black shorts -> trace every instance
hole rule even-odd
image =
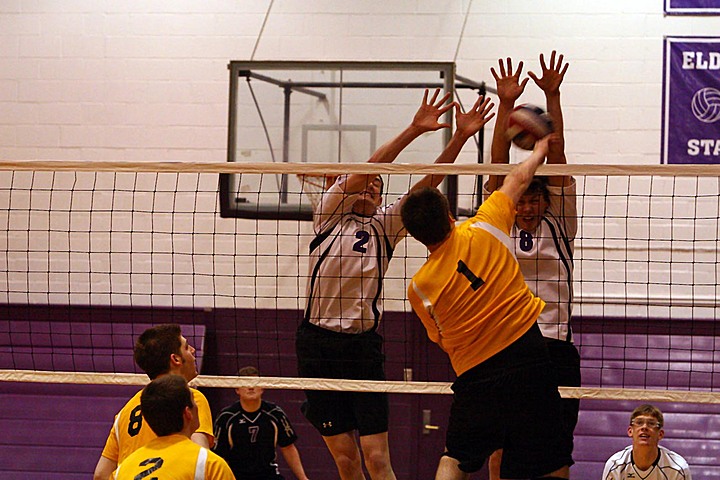
[[[309,378],[330,378],[360,380],[385,380],[384,368],[383,339],[378,333],[346,334],[329,331],[304,322],[298,329],[296,343],[299,376]],[[369,392],[370,393],[305,390],[307,401],[302,406],[303,414],[323,436],[331,436],[357,429],[361,436],[387,432],[389,408],[387,393]]]
[[[555,371],[552,366],[539,328],[535,325],[508,348],[461,375],[453,385],[454,396],[446,442],[447,455],[459,461],[459,468],[466,473],[479,470],[493,451],[503,449],[501,478],[531,478],[547,474],[573,462],[571,456],[564,446],[563,437],[558,426],[561,422],[560,402]]]
[[[556,369],[559,386],[574,387],[581,387],[581,378],[580,355],[575,345],[570,342],[553,339],[545,338],[550,358]],[[561,398],[561,404],[562,422],[561,426],[565,444],[564,449],[572,453],[574,445],[574,430],[577,424],[578,420],[580,401],[576,398]]]

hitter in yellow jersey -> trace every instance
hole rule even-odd
[[[227,463],[214,453],[190,440],[190,436],[196,431],[200,424],[198,408],[184,378],[178,375],[169,374],[154,380],[142,391],[140,399],[144,419],[158,436],[147,444],[134,451],[120,463],[111,478],[118,480],[131,480],[148,477],[158,480],[231,480],[235,478]]]
[[[435,480],[466,479],[468,473],[478,471],[495,450],[504,449],[502,474],[507,478],[568,478],[570,457],[561,447],[562,439],[557,427],[560,420],[560,398],[555,374],[541,333],[536,321],[545,303],[533,295],[525,282],[515,258],[509,234],[515,218],[515,205],[548,153],[548,137],[538,142],[532,155],[509,174],[500,188],[479,209],[476,216],[456,226],[446,198],[435,188],[425,188],[414,191],[406,199],[401,212],[404,225],[411,235],[426,246],[430,253],[426,262],[412,279],[408,292],[408,298],[431,338],[448,354],[458,377],[453,386],[454,395],[446,441],[446,452],[439,465]]]

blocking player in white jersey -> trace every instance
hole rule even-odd
[[[308,297],[304,320],[298,329],[296,341],[299,375],[303,377],[384,380],[383,341],[377,330],[382,314],[382,282],[395,247],[406,235],[400,216],[401,199],[389,205],[381,206],[383,183],[379,176],[354,174],[340,177],[323,195],[314,213],[315,236],[310,245]],[[336,463],[341,479],[363,479],[361,454],[372,480],[395,478],[390,461],[388,442],[388,400],[386,394],[324,391],[306,391],[307,401],[303,406],[303,413],[321,434]],[[437,89],[430,100],[426,89],[422,104],[408,127],[396,137],[379,148],[369,159],[369,163],[391,163],[407,145],[424,133],[450,127],[448,123],[439,123],[440,116],[455,106],[457,130],[435,163],[450,163],[455,160],[463,146],[494,114],[490,114],[493,104],[481,97],[467,113],[462,113],[456,103],[447,104],[450,93],[438,99],[441,90]],[[425,176],[413,188],[439,185],[444,176]],[[359,434],[359,446],[354,435]]]
[[[682,456],[666,448],[659,446],[659,442],[664,436],[664,420],[662,412],[657,408],[647,403],[638,407],[632,412],[627,435],[632,438],[632,445],[612,455],[606,462],[602,476],[602,480],[691,480],[691,475],[688,464]]]
[[[511,234],[515,247],[514,251],[526,282],[534,294],[547,302],[538,322],[553,362],[557,368],[559,386],[580,386],[580,359],[578,351],[573,342],[570,324],[573,289],[573,244],[577,229],[576,182],[571,176],[536,177],[516,205],[516,218]],[[563,62],[563,56],[553,51],[547,65],[544,56],[540,54],[541,77],[529,71],[529,76],[545,94],[548,113],[552,120],[555,135],[552,136],[547,157],[547,164],[567,164],[564,150],[563,119],[560,101],[560,87],[569,64]],[[507,118],[530,78],[520,81],[523,65],[521,61],[513,73],[512,59],[507,58],[506,63],[499,59],[499,71],[490,70],[496,80],[499,103],[491,150],[492,163],[509,163],[510,141],[506,135]],[[578,419],[579,399],[563,399],[563,423],[561,427],[565,436],[565,447],[571,454],[573,447],[573,432]],[[500,479],[501,452],[490,458],[491,480]],[[483,192],[488,195],[502,184],[503,177],[491,176]]]

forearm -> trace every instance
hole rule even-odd
[[[564,122],[560,99],[560,90],[554,92],[546,93],[547,109],[553,123],[553,128],[556,140],[550,144],[547,156],[547,164],[566,164],[564,133]],[[551,176],[548,183],[553,186],[569,186],[572,180],[571,176]]]
[[[294,445],[290,445],[290,446],[282,448],[281,447],[281,451],[286,462],[293,473],[298,480],[308,480],[304,470],[300,457],[299,452]]]
[[[506,101],[501,101],[498,107],[493,136],[491,150],[491,163],[509,163],[509,152],[511,143],[506,134],[508,118],[514,107],[514,102]]]
[[[511,143],[506,134],[506,130],[508,117],[514,107],[514,102],[501,101],[497,113],[491,148],[491,163],[496,164],[509,164],[509,155]],[[488,182],[488,190],[491,192],[497,189],[502,184],[504,176],[490,175]]]
[[[398,135],[378,148],[368,161],[368,163],[390,163],[394,161],[400,153],[405,148],[413,141],[425,132],[425,131],[412,124],[408,126]]]
[[[456,160],[464,145],[470,137],[457,131],[453,135],[443,151],[438,157],[434,163],[437,164],[443,164],[452,163]],[[426,175],[412,187],[411,191],[413,191],[426,186],[433,187],[437,187],[445,177],[445,175],[439,175]]]
[[[369,159],[367,163],[392,163],[402,151],[413,141],[421,135],[424,131],[411,124],[403,130],[400,134],[377,149]],[[345,186],[345,193],[352,193],[360,191],[366,187],[368,183],[376,176],[373,174],[369,175],[361,174],[354,174],[348,176]]]
[[[546,93],[546,101],[548,114],[549,114],[553,124],[553,132],[556,133],[560,142],[560,148],[553,148],[551,147],[548,153],[548,163],[566,163],[564,152],[564,124],[560,98],[560,91]]]
[[[510,197],[514,204],[516,204],[531,182],[539,165],[543,164],[545,157],[545,151],[535,150],[527,159],[515,167],[506,177],[500,189],[502,191]]]

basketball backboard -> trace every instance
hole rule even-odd
[[[458,82],[453,62],[310,62],[262,61],[250,62],[234,61],[229,63],[230,77],[228,148],[228,162],[269,163],[364,163],[380,145],[396,135],[410,123],[422,100],[424,90],[438,88],[455,95],[455,89],[461,86],[484,94],[484,84],[465,80]],[[308,220],[312,216],[311,200],[300,179],[288,174],[245,174],[221,175],[220,188],[221,215],[225,217]],[[423,135],[401,153],[398,161],[406,163],[432,163],[450,139],[451,129]],[[408,176],[392,175],[387,181],[386,192],[389,197],[404,192],[410,181]],[[456,202],[457,179],[449,178],[444,186],[452,205]],[[452,124],[452,110],[442,120]]]

